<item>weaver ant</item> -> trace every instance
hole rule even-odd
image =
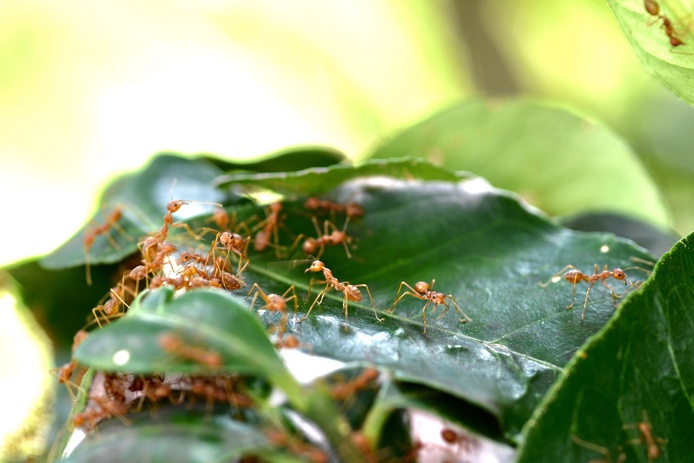
[[[217,352],[187,345],[176,336],[170,333],[162,333],[158,339],[160,347],[167,352],[210,368],[218,368],[222,366],[224,361],[221,355]]]
[[[590,291],[595,284],[599,281],[607,288],[611,291],[613,303],[616,307],[616,300],[617,296],[613,288],[604,281],[611,277],[620,281],[624,281],[624,285],[631,284],[624,270],[619,268],[615,268],[610,272],[607,264],[601,272],[597,264],[594,265],[594,271],[593,275],[584,273],[570,263],[554,275],[546,283],[539,283],[540,286],[544,288],[551,282],[556,280],[565,270],[569,269],[563,276],[565,280],[573,284],[572,295],[572,300],[570,304],[565,307],[570,310],[574,304],[574,298],[577,283],[584,281],[589,284],[585,297],[583,309],[580,320],[584,320],[584,315]]]
[[[72,399],[76,401],[76,397],[70,386],[76,386],[71,380],[72,375],[78,366],[77,361],[73,358],[67,363],[58,368],[50,371],[53,372],[57,371],[56,375],[59,383],[65,384]],[[76,349],[84,340],[89,334],[83,330],[79,330],[73,338],[72,349],[73,354]]]
[[[367,388],[371,382],[377,379],[379,375],[379,371],[377,369],[369,367],[364,369],[357,377],[350,381],[340,384],[332,385],[330,388],[330,393],[333,399],[338,400],[344,400],[354,395],[360,390]]]
[[[661,25],[669,39],[670,45],[674,48],[686,44],[678,35],[678,33],[672,24],[671,20],[665,15],[660,13],[660,5],[654,0],[644,0],[644,6],[648,14],[655,17],[657,22],[658,19],[663,20]]]
[[[447,444],[457,449],[456,452],[463,451],[468,451],[472,448],[475,443],[475,441],[468,435],[448,427],[443,427],[440,433],[441,439]]]
[[[329,211],[333,219],[335,212],[340,213],[344,212],[348,218],[358,218],[364,216],[364,210],[361,205],[352,202],[345,204],[336,203],[326,199],[322,199],[314,196],[315,197],[309,197],[304,203],[304,207],[309,210],[316,211],[320,210]]]
[[[72,422],[74,426],[83,428],[90,431],[94,428],[99,421],[113,417],[117,418],[126,425],[131,423],[123,417],[127,413],[129,406],[120,401],[107,398],[108,397],[89,397],[88,405],[83,411],[72,416]]]
[[[316,259],[305,272],[323,272],[325,280],[311,279],[309,285],[309,299],[313,283],[325,283],[325,287],[318,295],[305,315],[299,321],[307,319],[311,311],[316,304],[321,304],[326,293],[332,288],[344,294],[343,307],[345,314],[345,331],[348,331],[347,321],[348,323],[348,305],[349,301],[359,302],[363,299],[359,288],[364,287],[368,294],[377,320],[381,321],[385,320],[378,316],[372,296],[368,287],[366,284],[353,285],[348,282],[341,282],[333,276],[332,271],[326,267],[324,263]]]
[[[608,448],[580,439],[577,435],[572,435],[571,437],[574,442],[580,446],[592,451],[599,453],[603,456],[603,459],[597,460],[591,460],[587,463],[611,463],[611,454]],[[622,450],[620,445],[617,450],[620,452],[618,457],[615,463],[623,463],[626,459],[626,454]]]
[[[92,313],[98,325],[101,329],[100,317],[98,315],[99,311],[105,315],[107,320],[108,320],[110,316],[116,315],[120,310],[121,307],[129,307],[125,300],[128,295],[134,298],[137,296],[137,288],[134,290],[127,286],[125,282],[126,273],[124,273],[120,283],[119,283],[108,291],[109,298],[102,304],[98,305],[92,309]]]
[[[348,258],[352,258],[348,245],[351,244],[352,238],[345,232],[349,223],[349,218],[348,216],[341,231],[331,222],[327,220],[324,223],[324,230],[322,235],[316,218],[312,216],[312,221],[317,234],[317,238],[307,237],[302,246],[303,252],[310,255],[316,255],[316,259],[320,259],[326,246],[335,246],[341,244],[343,245]],[[295,241],[294,247],[299,240],[304,236],[300,235]],[[332,228],[332,232],[329,232],[329,227]]]
[[[286,328],[288,317],[286,311],[288,301],[294,300],[295,313],[298,307],[298,299],[293,285],[288,288],[281,296],[276,294],[266,294],[257,283],[254,283],[247,295],[246,298],[250,297],[251,293],[255,290],[250,306],[252,310],[259,295],[266,304],[258,309],[259,310],[277,311],[282,313],[282,319],[278,333],[278,337],[281,338]],[[291,292],[292,296],[288,296]]]
[[[404,281],[402,281],[396,294],[394,303],[389,312],[393,312],[398,302],[408,295],[418,299],[427,301],[422,310],[424,329],[422,334],[426,334],[427,324],[426,309],[430,304],[434,304],[434,310],[439,305],[444,305],[445,308],[438,318],[442,318],[449,309],[449,305],[445,299],[449,299],[455,308],[458,318],[461,323],[472,322],[472,319],[460,308],[452,294],[447,295],[443,293],[434,291],[435,278],[430,284],[422,281],[415,283],[414,288]],[[400,293],[404,285],[408,289],[401,294]]]
[[[258,230],[254,240],[254,250],[261,252],[265,250],[270,243],[271,235],[273,239],[277,258],[281,258],[278,234],[278,230],[281,225],[280,216],[283,206],[281,202],[276,202],[271,204],[266,212],[266,218],[252,229],[253,231]]]
[[[221,204],[210,202],[200,202],[189,200],[173,200],[167,204],[167,211],[163,219],[163,225],[160,230],[149,236],[145,240],[138,244],[142,252],[146,259],[150,253],[152,248],[165,242],[168,237],[169,227],[178,228],[185,228],[190,235],[197,241],[203,238],[196,234],[186,222],[174,222],[172,214],[178,211],[184,205],[193,203],[204,204],[209,204],[222,207]]]
[[[121,248],[116,241],[108,233],[111,228],[115,229],[128,240],[133,240],[117,223],[122,217],[122,209],[116,206],[106,218],[105,222],[101,225],[98,225],[90,231],[85,233],[83,240],[85,256],[86,276],[87,284],[90,285],[92,284],[90,269],[89,250],[93,245],[98,235],[104,235],[114,249],[118,250]]]
[[[643,412],[643,421],[640,422],[634,425],[625,425],[624,428],[636,428],[641,434],[642,436],[629,442],[633,444],[645,444],[647,447],[647,457],[649,462],[656,460],[659,458],[661,450],[661,446],[665,444],[668,440],[658,437],[654,437],[652,433],[652,427],[645,409]]]

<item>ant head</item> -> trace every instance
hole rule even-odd
[[[174,200],[167,204],[167,210],[172,213],[174,213],[178,211],[184,204],[187,204],[187,202],[182,200]]]
[[[612,275],[615,279],[620,280],[625,280],[625,286],[627,283],[628,279],[625,273],[622,269],[618,268],[614,268],[612,272]]]
[[[308,271],[314,272],[318,272],[322,271],[325,267],[324,263],[318,260],[314,260],[308,269],[305,270],[305,273],[310,272]]]
[[[418,282],[414,285],[414,287],[415,291],[420,294],[425,294],[429,291],[430,287],[429,283],[428,283],[422,281]]]
[[[275,214],[279,213],[282,209],[283,207],[281,202],[276,202],[271,204],[270,204],[269,208],[270,208],[271,213],[275,213]]]

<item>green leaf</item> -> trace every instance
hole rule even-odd
[[[605,210],[630,215],[664,226],[668,221],[667,210],[660,197],[657,187],[628,145],[608,129],[564,111],[528,100],[490,100],[472,99],[454,106],[404,130],[375,149],[371,156],[378,158],[409,156],[424,156],[454,170],[463,169],[486,178],[495,186],[517,192],[528,201],[553,215],[560,215],[589,210]]]
[[[125,425],[117,420],[110,420],[100,425],[98,432],[90,435],[77,447],[66,461],[72,463],[99,461],[103,463],[128,461],[204,463],[222,461],[233,461],[247,454],[272,450],[272,445],[257,426],[230,420],[228,406],[214,414],[205,409],[175,408],[169,406],[158,409],[156,413],[146,412],[126,416],[129,423]]]
[[[303,350],[339,360],[368,362],[393,371],[400,380],[424,384],[466,400],[496,416],[505,435],[513,439],[565,364],[588,337],[596,333],[614,313],[611,295],[600,283],[593,288],[585,312],[585,320],[580,320],[586,286],[578,286],[574,311],[565,308],[571,300],[571,285],[565,281],[541,289],[539,285],[569,263],[591,273],[594,265],[626,268],[635,265],[631,258],[654,259],[632,243],[608,234],[574,232],[554,224],[528,210],[511,195],[491,189],[480,179],[460,183],[369,180],[351,182],[349,192],[339,192],[361,204],[366,212],[361,222],[351,222],[348,231],[354,237],[353,259],[346,259],[342,247],[328,247],[321,258],[338,279],[355,284],[367,284],[384,322],[377,322],[364,287],[362,303],[350,303],[348,331],[343,330],[343,294],[330,290],[305,321],[291,320],[287,329],[301,340]],[[274,253],[251,254],[251,264],[244,274],[248,283],[256,282],[267,292],[284,293],[290,285],[296,286],[301,302],[298,315],[304,315],[322,285],[314,285],[311,300],[304,297],[311,275],[306,275],[307,261],[288,273],[282,273],[274,263]],[[383,311],[392,306],[401,281],[413,284],[436,279],[435,289],[454,296],[473,322],[461,325],[452,307],[442,319],[436,319],[430,306],[427,331],[423,335],[422,309],[426,302],[406,296],[391,316]],[[299,201],[285,204],[285,227],[293,234],[316,235]],[[267,323],[278,323],[279,313],[262,313]],[[629,269],[631,279],[644,279],[645,273]]]
[[[103,371],[137,373],[143,374],[160,372],[203,373],[213,371],[223,371],[260,376],[268,379],[287,393],[293,401],[299,396],[298,386],[285,367],[256,317],[241,300],[222,291],[202,289],[187,292],[177,297],[173,297],[172,287],[164,287],[140,295],[126,316],[120,320],[90,334],[74,353],[74,358],[80,363]],[[183,353],[187,346],[209,353],[218,354],[220,362],[205,364]],[[172,337],[182,346],[166,350],[164,340]]]
[[[341,162],[345,162],[347,158],[342,152],[334,148],[319,146],[299,146],[286,149],[261,157],[260,159],[249,162],[241,162],[231,161],[214,156],[208,156],[209,161],[213,163],[223,171],[242,170],[260,172],[277,172],[296,171],[316,167],[326,167],[334,165]]]
[[[93,286],[86,285],[84,268],[73,268],[51,271],[42,267],[36,259],[15,265],[6,269],[18,283],[23,301],[32,312],[56,346],[69,350],[73,342],[73,337],[77,331],[83,328],[91,315],[90,310],[108,292],[108,288],[113,285],[112,277],[116,269],[115,265],[102,266],[92,272]]]
[[[88,251],[90,263],[94,264],[118,262],[137,251],[137,242],[146,235],[159,229],[163,223],[163,217],[167,211],[167,204],[174,199],[184,199],[208,202],[233,202],[237,199],[220,192],[211,185],[212,181],[223,172],[205,160],[193,160],[170,154],[159,154],[144,171],[121,178],[108,187],[102,197],[100,210],[88,225],[59,248],[40,261],[42,266],[49,269],[61,269],[85,264],[87,257],[85,250],[85,234],[106,223],[110,214],[119,209],[123,216],[106,233],[97,235],[93,244]],[[193,203],[181,209],[175,220],[190,218],[204,211],[209,211],[210,207]]]
[[[306,195],[316,195],[326,193],[338,185],[353,179],[371,176],[385,176],[404,179],[408,178],[428,180],[446,180],[453,181],[467,176],[467,174],[455,174],[423,160],[406,158],[407,159],[377,160],[369,160],[359,166],[337,165],[325,168],[311,168],[296,172],[287,172],[251,174],[247,173],[234,173],[218,178],[215,183],[221,187],[236,185],[249,185],[254,187],[268,189],[294,198],[297,194]]]
[[[694,81],[691,77],[694,66],[694,57],[692,53],[694,38],[690,31],[689,23],[693,2],[689,0],[679,1],[662,1],[654,2],[660,9],[658,18],[648,13],[642,0],[609,0],[608,2],[618,21],[646,72],[662,85],[691,106],[694,105]],[[662,16],[666,17],[670,22],[674,36],[685,43],[674,48],[671,44]]]
[[[687,461],[694,453],[691,431],[694,427],[694,346],[691,341],[694,331],[694,287],[690,273],[694,265],[694,233],[678,243],[657,265],[650,280],[620,307],[618,313],[570,362],[562,379],[555,385],[537,410],[525,430],[526,438],[520,452],[519,462],[583,461],[600,457],[596,445],[608,451],[615,462],[622,451],[629,461]],[[657,442],[659,458],[647,458],[647,445],[639,442],[643,437],[635,426],[647,419],[653,436],[663,440]]]
[[[660,256],[671,249],[674,244],[678,241],[679,237],[672,232],[668,232],[643,221],[627,217],[620,214],[598,212],[582,214],[564,218],[561,222],[567,228],[584,231],[600,231],[609,232],[622,237],[630,239],[646,249],[654,256]]]

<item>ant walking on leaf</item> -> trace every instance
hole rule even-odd
[[[281,338],[286,328],[288,317],[286,311],[287,303],[293,300],[295,312],[298,307],[298,299],[293,285],[288,288],[282,295],[272,294],[266,294],[257,283],[254,283],[247,295],[247,299],[255,290],[250,306],[252,310],[259,295],[266,304],[258,309],[260,310],[277,311],[282,313],[282,318],[278,332],[278,338]],[[291,296],[287,296],[291,293]]]
[[[342,229],[338,229],[333,223],[328,220],[324,221],[324,229],[322,235],[316,218],[312,216],[312,221],[317,234],[317,238],[307,237],[302,245],[303,252],[310,255],[316,255],[316,259],[320,259],[325,249],[325,246],[336,246],[342,244],[345,250],[347,258],[351,258],[351,254],[349,250],[349,246],[353,239],[347,234],[346,230],[349,223],[350,217],[348,216],[345,221],[344,225]],[[293,248],[304,235],[299,235],[295,241]]]
[[[646,454],[649,462],[657,460],[660,456],[661,448],[668,440],[658,437],[654,437],[652,433],[652,427],[645,409],[643,412],[643,421],[636,424],[629,424],[624,426],[624,429],[635,428],[639,431],[641,435],[639,438],[631,440],[630,443],[636,445],[645,444],[647,448]]]
[[[122,217],[122,211],[121,207],[116,207],[108,215],[104,223],[99,225],[85,233],[83,240],[85,256],[86,276],[87,284],[91,286],[92,282],[90,268],[89,250],[93,246],[96,239],[99,235],[103,235],[115,250],[120,250],[120,247],[117,242],[113,239],[109,233],[110,229],[115,229],[127,240],[132,241],[132,239],[118,224]]]
[[[566,281],[573,284],[572,295],[572,300],[570,304],[565,307],[570,310],[574,304],[576,287],[578,283],[583,281],[589,284],[587,289],[581,316],[581,320],[584,320],[584,316],[590,291],[595,284],[599,281],[611,292],[613,303],[616,308],[616,299],[621,296],[617,295],[612,287],[604,282],[611,277],[620,281],[624,281],[625,285],[629,284],[633,286],[626,274],[625,271],[619,268],[615,268],[610,272],[607,264],[601,272],[597,264],[594,265],[594,270],[593,274],[584,273],[570,263],[550,278],[547,282],[539,283],[542,288],[547,287],[549,283],[558,281],[561,274],[566,271],[563,276]]]
[[[655,21],[662,20],[661,26],[668,37],[670,44],[673,48],[686,44],[680,37],[678,32],[674,27],[671,20],[665,14],[661,14],[660,4],[654,0],[644,0],[644,7],[647,13],[656,18]]]
[[[446,299],[450,300],[454,307],[461,323],[471,322],[472,320],[459,306],[452,294],[445,294],[434,290],[435,278],[430,284],[422,281],[418,282],[412,287],[407,282],[402,281],[396,295],[393,306],[388,311],[392,313],[395,309],[397,304],[406,296],[410,296],[422,300],[427,301],[422,309],[423,323],[424,325],[423,334],[426,334],[427,325],[426,310],[429,305],[433,304],[435,309],[439,305],[444,305],[445,308],[437,318],[443,317],[449,308],[449,304]],[[404,285],[408,289],[400,295]]]
[[[315,260],[305,272],[323,272],[324,280],[311,279],[309,285],[309,300],[310,298],[311,288],[314,283],[320,283],[326,285],[313,302],[306,314],[299,321],[303,321],[308,318],[311,311],[316,304],[321,304],[326,293],[331,289],[344,293],[343,303],[343,307],[345,314],[345,331],[348,331],[348,305],[349,301],[359,302],[363,299],[359,288],[364,287],[369,295],[374,313],[378,321],[383,321],[384,319],[379,317],[370,290],[366,284],[361,284],[353,285],[348,282],[341,282],[333,276],[332,271],[321,261]]]

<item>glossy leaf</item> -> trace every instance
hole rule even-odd
[[[190,373],[208,373],[212,371],[222,371],[259,376],[270,380],[294,398],[298,393],[296,383],[288,372],[255,316],[241,300],[222,291],[203,289],[188,292],[174,298],[171,288],[165,287],[141,295],[126,316],[117,322],[91,333],[75,352],[74,357],[82,364],[104,371],[139,373],[173,372]],[[174,337],[184,348],[189,346],[220,355],[220,361],[207,364],[185,354],[183,348],[165,349],[164,337]]]
[[[694,45],[694,37],[689,26],[691,9],[694,4],[691,0],[677,1],[662,1],[652,2],[660,8],[657,17],[648,13],[643,0],[608,0],[609,4],[644,69],[659,83],[690,105],[694,105],[694,80],[691,76],[694,69],[694,57],[692,53]],[[671,37],[683,43],[673,48],[671,43]],[[667,33],[663,17],[670,22],[670,34]]]
[[[666,208],[661,199],[657,187],[628,145],[608,129],[564,111],[528,100],[490,101],[473,99],[454,106],[404,130],[376,148],[371,156],[378,158],[387,158],[404,156],[424,156],[454,170],[463,169],[486,178],[495,186],[517,192],[529,202],[555,216],[592,210],[617,212],[636,217],[664,226],[668,220]]]
[[[628,461],[687,461],[694,453],[691,431],[694,427],[693,397],[694,391],[694,346],[691,341],[694,331],[694,288],[690,271],[694,266],[694,235],[690,235],[677,244],[656,266],[652,278],[643,285],[642,289],[623,304],[614,318],[581,350],[567,366],[565,375],[551,390],[525,429],[526,439],[520,451],[519,462],[582,462],[601,457],[598,446],[611,455],[611,461],[617,461],[622,452]],[[647,457],[649,447],[636,425],[649,422],[657,457]]]
[[[99,426],[99,432],[89,435],[72,453],[66,461],[71,463],[100,461],[104,463],[130,461],[165,462],[192,462],[232,461],[247,454],[261,452],[271,452],[273,446],[265,437],[259,428],[253,425],[231,420],[228,415],[228,405],[224,411],[212,414],[204,408],[200,409],[164,407],[154,414],[150,412],[142,412],[136,415],[127,415],[128,424],[124,424],[117,420],[111,420]]]
[[[234,173],[218,178],[215,183],[221,187],[227,187],[233,185],[244,185],[271,190],[294,198],[299,194],[305,196],[324,194],[333,189],[338,185],[350,180],[372,176],[384,176],[402,179],[444,180],[453,181],[468,176],[467,174],[455,174],[448,170],[440,168],[422,159],[408,158],[406,159],[378,160],[369,160],[359,166],[337,165],[326,168],[313,168],[295,172],[264,173],[258,174]]]
[[[586,213],[564,218],[561,222],[565,227],[582,231],[596,231],[609,232],[622,237],[630,239],[646,249],[653,255],[658,257],[670,250],[679,238],[674,232],[663,230],[646,222],[619,214],[607,213]]]
[[[630,242],[609,235],[574,232],[555,225],[528,210],[513,197],[491,189],[479,179],[460,183],[380,181],[367,180],[351,184],[351,191],[342,193],[362,204],[366,211],[362,221],[349,226],[355,242],[352,259],[346,259],[342,247],[329,247],[321,258],[338,279],[355,284],[367,284],[384,322],[377,322],[364,289],[362,303],[350,303],[348,333],[343,328],[342,294],[331,289],[305,322],[290,321],[289,331],[297,335],[308,352],[346,361],[366,361],[394,371],[398,379],[428,385],[467,400],[497,417],[506,436],[513,438],[576,350],[614,314],[610,292],[600,285],[594,287],[586,308],[585,320],[580,320],[585,287],[582,283],[577,289],[575,310],[564,308],[571,300],[571,285],[564,281],[542,289],[539,285],[569,263],[592,274],[593,264],[627,267],[634,265],[632,258],[653,259]],[[383,310],[392,306],[401,281],[411,284],[436,279],[435,289],[454,296],[473,322],[461,325],[452,306],[444,318],[436,319],[430,306],[426,336],[423,333],[422,309],[426,302],[406,295],[391,316]],[[269,292],[282,293],[292,284],[304,295],[310,278],[307,262],[287,274],[273,264],[263,264],[261,259],[274,259],[252,255],[247,277]],[[294,233],[312,234],[310,222],[299,210],[300,203],[285,206],[287,228]],[[298,315],[303,315],[322,285],[316,284],[311,300],[303,299]],[[631,277],[643,280],[645,273],[630,269]],[[278,322],[277,314],[264,314],[267,321]]]

